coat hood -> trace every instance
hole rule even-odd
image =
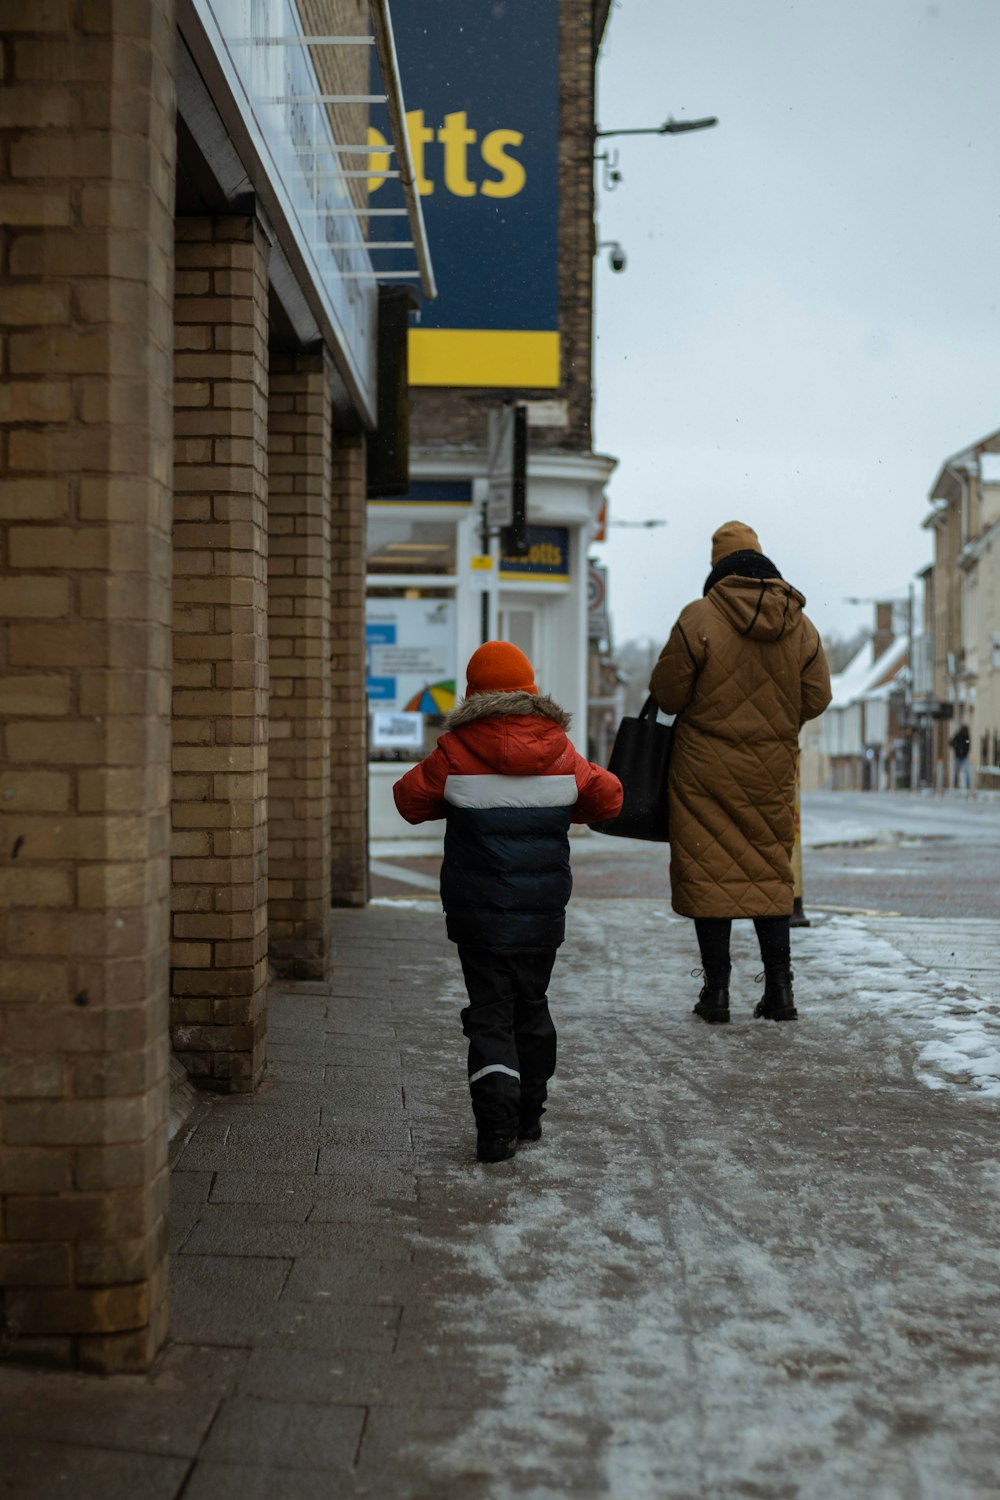
[[[470,754],[494,772],[510,775],[546,774],[565,754],[567,745],[566,734],[570,716],[549,697],[521,691],[477,693],[463,701],[445,720],[444,732],[455,733]]]
[[[550,696],[522,691],[493,691],[477,693],[465,699],[446,717],[443,728],[446,732],[483,719],[501,716],[521,716],[536,715],[550,719],[565,731],[570,727],[571,717]]]
[[[776,641],[799,625],[805,601],[804,596],[784,580],[777,578],[763,580],[730,575],[712,587],[707,596],[740,634],[761,641]]]

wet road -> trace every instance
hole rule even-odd
[[[882,794],[814,793],[803,800],[804,855],[803,860],[804,899],[808,906],[833,908],[839,906],[910,916],[1000,918],[1000,799],[993,797],[968,799]]]
[[[875,846],[845,849],[828,848],[808,851],[804,867],[804,886],[809,906],[841,906],[916,916],[996,917],[1000,912],[998,881],[1000,850],[996,847],[927,843],[915,845]]]

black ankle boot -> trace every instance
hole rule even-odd
[[[538,1141],[542,1134],[541,1120],[546,1111],[545,1106],[536,1093],[529,1092],[522,1087],[520,1100],[517,1139],[521,1142],[531,1142]]]
[[[792,986],[793,974],[789,964],[780,964],[765,967],[764,973],[765,985],[764,995],[755,1008],[754,1017],[782,1021],[795,1019],[799,1016],[795,1006]]]
[[[718,971],[704,971],[705,981],[693,1012],[709,1024],[722,1024],[730,1022],[729,981],[731,970],[727,969]]]
[[[510,1159],[515,1155],[517,1146],[517,1136],[513,1134],[501,1134],[479,1130],[477,1137],[477,1161],[487,1163],[496,1163]]]

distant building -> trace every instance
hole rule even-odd
[[[832,678],[832,701],[805,742],[813,757],[803,764],[803,788],[824,784],[834,790],[875,790],[894,787],[901,781],[908,782],[910,757],[905,729],[905,674],[908,663],[908,638],[892,633],[892,604],[882,603],[876,606],[877,628],[871,642],[865,644],[846,668]],[[814,758],[817,752],[822,758],[822,775],[818,774]]]
[[[925,663],[920,691],[915,691],[915,708],[931,722],[936,780],[946,786],[952,775],[952,757],[948,742],[961,722],[970,730],[973,785],[1000,787],[1000,430],[946,459],[929,493],[933,508],[922,524],[934,535],[934,558],[929,594],[932,609],[927,621],[932,645],[933,674],[929,694]]]

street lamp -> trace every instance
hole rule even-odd
[[[607,525],[612,527],[635,528],[653,528],[665,526],[669,524],[666,519],[645,519],[632,521],[624,520],[607,522]]]
[[[676,121],[671,116],[659,127],[646,127],[606,130],[595,128],[594,135],[596,139],[616,136],[653,134],[658,135],[687,133],[713,127],[718,124],[718,117],[706,117],[689,121]]]
[[[605,130],[594,127],[594,141],[615,137],[647,135],[678,135],[712,128],[718,124],[718,116],[679,121],[669,117],[661,125],[653,127],[639,127]],[[595,154],[595,160],[604,163],[604,189],[612,192],[624,178],[618,167],[618,153],[614,150]]]

